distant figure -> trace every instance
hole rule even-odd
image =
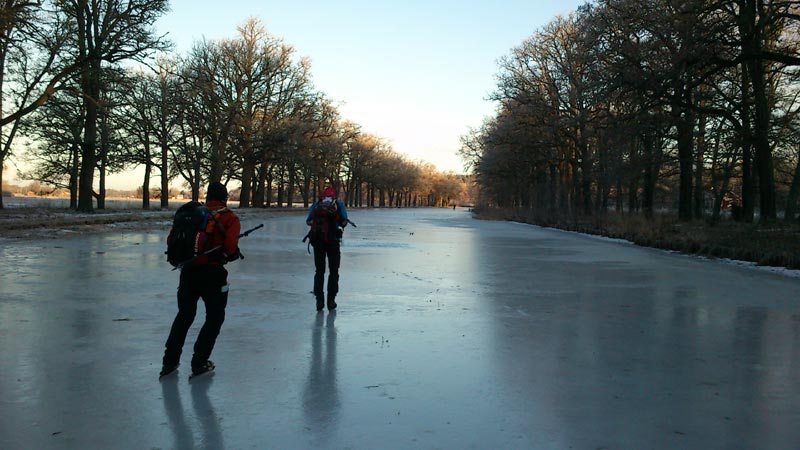
[[[453,205],[453,210],[457,209],[456,208],[456,206],[454,203]]]
[[[325,305],[325,294],[323,289],[325,269],[325,262],[327,257],[330,272],[327,285],[327,307],[329,311],[335,310],[337,306],[335,299],[338,292],[339,269],[341,258],[340,246],[344,228],[349,222],[345,206],[337,197],[336,190],[328,186],[319,196],[317,201],[312,204],[305,222],[311,227],[308,236],[314,249],[315,274],[314,279],[314,291],[317,312],[322,311]]]
[[[160,377],[168,375],[178,368],[185,339],[196,315],[198,298],[202,298],[205,304],[206,318],[195,343],[191,364],[193,377],[213,370],[215,366],[209,359],[224,320],[228,296],[227,271],[223,265],[241,257],[238,245],[241,226],[239,217],[225,206],[228,195],[224,185],[218,182],[213,182],[208,186],[206,204],[208,209],[207,224],[204,230],[207,241],[205,247],[212,250],[195,258],[188,264],[181,266],[180,280],[177,294],[178,310],[165,345],[165,349]],[[168,245],[173,236],[172,231],[167,239]]]

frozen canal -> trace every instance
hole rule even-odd
[[[179,374],[158,383],[163,345],[176,310],[177,272],[170,271],[163,254],[165,230],[150,233],[98,234],[59,240],[0,241],[0,449],[556,449],[798,449],[800,439],[800,279],[522,224],[472,220],[465,210],[418,210],[350,211],[359,228],[346,230],[337,314],[316,313],[312,294],[313,260],[300,240],[306,231],[301,214],[263,220],[266,227],[240,242],[246,259],[229,265],[231,289],[226,319],[212,357],[218,368],[212,377],[188,382],[190,350],[202,320],[203,306],[188,337]],[[243,216],[243,229],[262,222],[249,210]]]

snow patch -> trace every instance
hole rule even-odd
[[[511,221],[511,223],[534,227],[542,229],[554,231],[563,233],[576,234],[588,237],[594,239],[609,242],[631,245],[636,245],[631,241],[619,238],[612,238],[604,236],[579,232],[557,228],[549,227],[545,227],[533,224],[524,223],[524,222]]]
[[[767,272],[794,278],[800,278],[800,270],[788,269],[788,268],[772,266],[761,266],[753,262],[736,260],[725,258],[712,258],[696,255],[688,255],[711,261],[717,261],[725,264],[748,268],[760,271]]]
[[[796,270],[783,267],[769,266],[761,266],[754,262],[729,259],[727,258],[714,258],[701,255],[694,255],[672,250],[668,250],[651,247],[641,247],[644,248],[650,248],[664,252],[696,259],[736,266],[764,272],[795,278],[800,278],[800,270]],[[560,229],[558,228],[544,227],[532,224],[512,221],[514,223],[565,233],[578,234],[598,240],[623,244],[628,245],[636,245],[632,241],[616,238],[611,238],[603,236]]]

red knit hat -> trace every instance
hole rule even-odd
[[[336,198],[337,194],[335,189],[331,187],[326,187],[320,196],[320,198],[330,197],[332,198]]]

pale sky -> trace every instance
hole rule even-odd
[[[342,117],[361,125],[363,130],[388,140],[397,152],[406,154],[412,159],[433,163],[439,170],[463,172],[462,163],[457,155],[460,137],[494,113],[494,104],[485,99],[496,86],[497,60],[558,15],[567,14],[586,2],[582,0],[526,0],[465,1],[409,0],[387,2],[378,0],[327,1],[323,0],[286,1],[212,0],[171,0],[171,11],[156,26],[173,41],[179,54],[185,55],[194,41],[236,37],[236,27],[252,16],[260,19],[269,33],[295,48],[297,55],[311,59],[311,74],[315,86],[338,104]],[[130,188],[142,185],[139,177],[112,176],[107,185],[111,188]]]

